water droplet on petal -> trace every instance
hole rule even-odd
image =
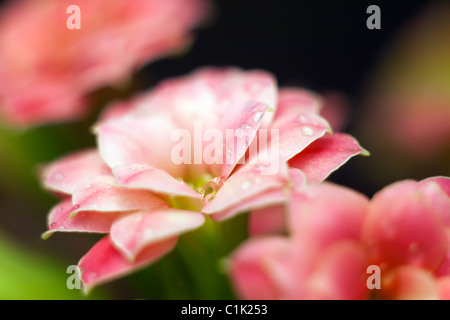
[[[203,188],[198,188],[195,190],[199,195],[203,196],[205,192]]]
[[[50,229],[52,229],[56,228],[57,224],[58,223],[51,223],[50,225]]]
[[[211,193],[207,195],[206,194],[205,201],[208,202],[214,199],[215,195],[216,194]]]
[[[64,228],[62,225],[58,227],[58,231],[59,229],[60,231],[65,229]]]
[[[182,178],[178,177],[175,179],[181,183],[181,184],[185,184],[185,182]]]
[[[311,127],[305,126],[301,128],[301,133],[306,136],[312,136],[314,133],[313,129]]]
[[[251,186],[251,182],[249,181],[244,181],[241,187],[244,191],[245,190],[247,189]]]
[[[72,211],[74,211],[80,208],[80,205],[79,204],[75,204],[72,208]]]
[[[254,122],[258,122],[262,117],[264,113],[263,111],[260,111],[255,113],[253,118]]]

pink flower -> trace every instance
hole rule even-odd
[[[49,165],[43,171],[43,181],[46,188],[63,196],[63,202],[56,206],[49,215],[49,230],[45,236],[57,231],[74,231],[110,233],[81,259],[79,266],[83,272],[83,280],[87,288],[121,275],[154,261],[170,250],[175,244],[177,236],[202,226],[206,215],[217,221],[224,220],[252,209],[281,204],[286,201],[286,189],[294,178],[304,181],[321,181],[353,156],[365,152],[353,138],[344,134],[332,134],[328,122],[319,115],[320,107],[314,95],[298,89],[278,89],[274,77],[266,72],[206,68],[194,72],[190,75],[165,81],[153,90],[129,102],[115,104],[106,111],[94,130],[98,139],[98,150],[89,150],[68,156]]]
[[[25,0],[9,4],[2,12],[0,26],[0,109],[0,116],[10,124],[22,126],[75,119],[85,113],[87,106],[85,95],[102,86],[115,85],[127,79],[133,70],[155,59],[186,45],[190,41],[189,30],[196,25],[205,14],[205,2],[200,0],[138,0],[134,1],[76,0],[69,3],[56,0],[45,0],[37,1]],[[80,29],[68,29],[67,23],[72,11],[66,12],[70,4],[80,7]]]
[[[371,201],[364,196],[350,189],[328,183],[307,186],[299,185],[291,194],[287,216],[289,237],[276,236],[253,238],[239,248],[231,257],[229,269],[232,281],[239,296],[245,299],[363,299],[367,298],[396,299],[448,299],[450,295],[450,249],[449,244],[450,178],[436,177],[417,182],[407,180],[388,186],[375,195]],[[368,266],[376,266],[381,269],[380,289],[368,289]]]

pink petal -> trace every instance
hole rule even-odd
[[[276,82],[273,76],[266,72],[257,70],[245,71],[235,68],[203,68],[192,72],[189,76],[172,79],[164,83],[156,89],[159,97],[165,101],[166,108],[170,109],[179,125],[185,128],[191,128],[193,121],[202,121],[205,127],[217,128],[222,130],[235,128],[239,121],[242,113],[249,103],[254,102],[264,103],[270,107],[276,108],[277,94]],[[262,125],[266,128],[272,120],[273,114],[265,114]]]
[[[387,268],[399,265],[414,265],[430,270],[435,270],[443,260],[448,245],[445,231],[439,218],[432,211],[426,201],[419,184],[413,181],[401,181],[388,186],[376,194],[372,199],[364,227],[362,236],[372,258],[378,265],[384,264]]]
[[[113,245],[109,236],[106,236],[94,245],[87,254],[82,257],[78,265],[81,273],[81,277],[84,284],[84,291],[87,292],[99,284],[104,283],[123,276],[142,268],[156,261],[164,255],[171,251],[174,247],[177,241],[176,237],[156,243],[145,248],[133,262],[125,258]]]
[[[325,180],[329,174],[335,171],[345,163],[352,157],[359,154],[364,155],[368,155],[367,151],[363,149],[355,139],[349,135],[338,133],[330,135],[326,135],[310,144],[305,150],[295,156],[289,161],[289,165],[299,169],[305,173],[309,182],[319,182]]]
[[[285,191],[280,188],[276,189],[270,190],[257,195],[254,197],[244,200],[237,204],[227,208],[222,211],[216,212],[210,215],[211,219],[215,221],[221,221],[229,219],[241,213],[247,212],[253,209],[260,209],[280,204],[285,202],[287,198]]]
[[[450,228],[450,197],[441,186],[439,183],[439,181],[431,178],[425,180],[418,183],[425,198],[426,203],[427,203],[430,210],[441,222],[446,228]]]
[[[322,253],[313,273],[308,279],[308,299],[316,299],[349,300],[362,299],[366,298],[368,291],[366,282],[367,276],[366,272],[368,264],[363,248],[356,242],[352,241],[342,241],[333,245]]]
[[[202,212],[206,214],[210,214],[217,213],[238,204],[243,201],[269,190],[279,188],[286,184],[287,179],[286,176],[287,172],[286,168],[281,167],[278,174],[261,174],[261,168],[257,165],[248,164],[242,167],[228,178],[223,185],[218,191],[213,200],[209,202],[203,207]]]
[[[133,116],[123,117],[114,121],[107,121],[98,125],[96,131],[98,138],[98,146],[103,159],[112,168],[121,165],[135,164],[136,165],[143,164],[155,167],[166,171],[174,176],[181,176],[184,172],[184,167],[180,165],[175,165],[171,158],[171,152],[177,143],[171,139],[173,132],[178,129],[171,119],[169,115],[162,113],[156,113],[150,116]]]
[[[149,190],[158,193],[167,194],[173,196],[184,196],[194,198],[201,198],[201,196],[181,181],[179,181],[163,170],[146,165],[124,165],[122,166],[118,166],[113,169],[113,172],[116,177],[116,182],[120,185],[128,188]]]
[[[400,266],[402,267],[395,268],[387,273],[382,275],[380,298],[386,300],[386,299],[393,300],[434,300],[439,298],[438,288],[432,275],[427,270],[412,266]]]
[[[269,206],[264,208],[252,210],[249,217],[249,234],[252,236],[274,233],[281,233],[286,231],[286,226],[285,205],[276,205],[274,206]]]
[[[299,153],[316,140],[322,137],[327,133],[331,133],[331,128],[326,120],[317,114],[305,113],[299,112],[288,117],[276,118],[275,117],[274,122],[270,128],[271,132],[274,130],[278,130],[278,141],[274,140],[272,136],[271,137],[270,146],[271,150],[276,150],[282,159],[286,161],[290,159]]]
[[[450,276],[448,276],[444,277],[438,278],[436,282],[439,294],[439,299],[442,300],[450,300]]]
[[[300,170],[296,168],[289,168],[289,177],[292,185],[295,189],[300,190],[307,186],[307,182],[305,174]]]
[[[76,190],[72,198],[74,206],[73,209],[73,213],[77,213],[83,211],[101,211],[106,212],[139,210],[148,209],[156,207],[168,207],[168,204],[160,198],[147,190],[138,190],[128,189],[114,185],[115,181],[113,177],[101,177],[95,180],[92,180],[90,184],[82,186]]]
[[[203,225],[205,219],[203,215],[197,212],[172,209],[156,209],[146,212],[138,212],[117,220],[113,225],[111,229],[111,240],[118,249],[132,262],[144,248],[150,245],[195,229]]]
[[[294,88],[282,88],[279,92],[279,96],[277,110],[275,116],[276,119],[292,118],[293,117],[299,116],[299,114],[314,114],[318,115],[319,113],[322,102],[321,98],[313,92],[302,89]]]
[[[432,182],[438,184],[441,189],[450,197],[450,177],[438,176],[437,177],[433,177],[425,179],[419,182],[421,184],[426,184]]]
[[[289,241],[283,237],[266,237],[268,238],[253,239],[249,240],[237,249],[230,258],[229,269],[230,278],[239,297],[243,299],[257,300],[261,299],[265,300],[272,299],[276,299],[281,296],[283,287],[270,272],[270,265],[272,260],[289,252]]]
[[[436,276],[441,277],[446,276],[450,276],[450,247],[448,246],[442,261],[437,269],[434,273]],[[445,232],[447,237],[447,243],[450,244],[450,230],[446,228]]]
[[[362,226],[367,212],[369,201],[365,196],[348,188],[325,182],[318,184],[308,186],[301,190],[296,190],[291,194],[289,214],[290,229],[294,238],[298,242],[308,243],[310,247],[318,253],[322,252],[325,248],[339,240],[345,239],[359,241]]]
[[[111,176],[111,171],[101,158],[97,150],[90,149],[66,156],[44,167],[41,173],[42,180],[45,188],[59,193],[72,194],[78,186],[98,176]]]
[[[49,230],[42,235],[45,240],[55,232],[78,232],[101,233],[109,233],[113,221],[118,217],[124,215],[124,213],[116,212],[110,212],[106,213],[98,212],[91,212],[87,211],[81,212],[74,217],[70,218],[73,208],[72,201],[68,199],[55,206],[51,211],[48,217],[48,222]]]
[[[233,170],[238,162],[245,154],[256,135],[263,117],[268,109],[267,105],[260,103],[252,103],[244,109],[240,119],[233,129],[233,135],[227,136],[225,137],[223,154],[224,158],[222,169],[222,176],[226,178]]]

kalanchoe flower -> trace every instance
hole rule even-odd
[[[314,185],[298,185],[291,195],[287,216],[289,236],[272,236],[253,238],[239,248],[230,258],[229,269],[232,281],[239,296],[246,299],[436,299],[448,299],[450,295],[450,244],[449,240],[450,188],[450,178],[435,177],[418,182],[408,180],[395,183],[378,192],[371,201],[353,190],[326,182]],[[380,267],[380,288],[370,290],[367,285],[369,265]]]
[[[265,71],[243,71],[235,68],[221,69],[206,68],[194,72],[190,75],[165,81],[153,90],[129,102],[115,104],[106,110],[94,130],[98,140],[98,150],[88,150],[67,156],[45,167],[42,172],[43,186],[63,197],[63,201],[53,209],[49,216],[49,229],[44,236],[57,231],[76,231],[108,233],[80,262],[84,284],[88,288],[136,269],[154,261],[172,248],[178,235],[202,226],[206,214],[214,220],[223,220],[251,210],[281,204],[286,200],[286,190],[296,181],[321,181],[351,157],[365,152],[352,137],[342,134],[332,134],[328,122],[319,115],[320,103],[313,94],[297,89],[278,89],[274,77]]]
[[[186,46],[191,39],[189,32],[206,14],[206,2],[202,0],[137,0],[133,1],[119,0],[112,1],[104,0],[75,0],[69,3],[57,0],[23,0],[12,2],[2,10],[0,20],[0,117],[10,125],[24,126],[75,119],[85,113],[87,105],[85,98],[87,94],[100,87],[119,84],[128,78],[135,69],[150,61]],[[71,4],[80,7],[80,29],[68,29],[67,24],[68,14],[67,9]]]

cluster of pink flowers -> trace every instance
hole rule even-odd
[[[112,1],[104,0],[74,0],[70,2],[55,0],[24,0],[11,2],[2,10],[0,18],[0,116],[8,125],[25,126],[71,120],[84,114],[88,105],[84,99],[87,94],[100,87],[119,84],[130,76],[131,71],[150,61],[177,50],[188,44],[190,40],[189,29],[193,28],[204,16],[207,9],[203,0],[137,0],[133,1],[119,0]],[[71,30],[67,26],[67,20],[71,16],[66,12],[70,4],[80,7],[80,29]]]
[[[221,69],[206,68],[196,71],[187,76],[165,81],[153,90],[129,102],[113,104],[104,114],[94,130],[98,140],[98,148],[73,154],[48,165],[42,174],[45,187],[62,196],[62,202],[53,209],[49,216],[49,229],[46,236],[56,231],[73,231],[96,232],[108,234],[81,259],[79,265],[84,283],[87,288],[129,272],[154,261],[172,249],[179,235],[199,227],[204,223],[206,214],[216,221],[230,218],[239,213],[284,203],[287,195],[286,191],[295,179],[320,182],[351,157],[365,152],[351,135],[337,133],[333,134],[328,122],[319,115],[321,101],[311,93],[293,88],[278,90],[274,77],[265,71],[243,71],[235,68]],[[223,132],[233,128],[234,138],[245,142],[232,148],[223,140],[223,150],[214,150],[223,157],[233,154],[233,162],[198,163],[194,161],[175,165],[171,157],[176,144],[172,138],[173,132],[181,128],[188,132],[195,131],[195,122],[200,122],[205,127]],[[277,140],[270,135],[265,149],[258,148],[255,161],[238,161],[250,157],[249,148],[261,138],[257,133],[264,129],[277,130]],[[271,153],[276,151],[277,171],[264,175],[265,157],[269,148]],[[194,141],[192,154],[196,153]],[[202,146],[202,154],[208,146]]]
[[[274,76],[266,71],[208,67],[196,70],[186,76],[165,80],[150,91],[124,102],[115,102],[104,111],[94,127],[98,147],[73,153],[44,166],[41,172],[42,185],[61,199],[48,215],[48,230],[42,235],[45,239],[56,232],[82,232],[106,234],[80,260],[78,266],[85,291],[154,263],[173,249],[181,235],[202,227],[208,219],[217,224],[243,213],[249,213],[249,239],[227,258],[227,270],[238,297],[249,299],[450,299],[450,177],[433,177],[419,182],[407,180],[390,185],[370,199],[354,190],[323,181],[353,156],[368,154],[351,135],[333,132],[344,120],[337,107],[342,99],[338,94],[325,99],[300,88],[279,88]],[[186,46],[191,40],[190,30],[206,17],[209,8],[204,0],[73,0],[71,4],[79,7],[82,14],[82,27],[73,31],[66,27],[68,5],[58,0],[24,0],[9,4],[0,17],[0,119],[11,125],[25,126],[76,119],[86,112],[88,94],[100,87],[122,83],[136,69],[150,61]]]
[[[353,190],[326,182],[319,184],[296,184],[285,207],[285,227],[288,231],[289,236],[275,235],[256,237],[249,240],[232,255],[229,264],[231,278],[240,297],[247,299],[450,299],[450,244],[449,240],[450,194],[450,178],[434,177],[419,182],[408,180],[395,183],[378,192],[370,202],[367,197]],[[376,269],[379,280],[371,277]]]

